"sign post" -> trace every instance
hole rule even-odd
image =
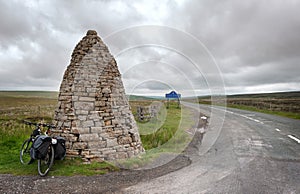
[[[165,95],[166,99],[167,97],[167,108],[169,108],[169,103],[170,99],[177,99],[178,101],[178,109],[180,106],[180,102],[181,94],[176,93],[175,91],[171,91],[170,93],[166,94]]]

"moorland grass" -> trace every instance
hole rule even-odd
[[[194,119],[194,112],[190,109],[184,107],[180,108],[177,108],[177,103],[172,103],[167,111],[167,115],[165,120],[162,126],[157,130],[152,133],[145,135],[140,135],[143,145],[146,151],[137,158],[133,158],[122,161],[118,161],[118,165],[122,166],[124,168],[139,168],[144,166],[150,163],[164,154],[171,155],[175,156],[183,152],[190,142],[192,138],[189,134],[186,133],[186,130],[192,128],[196,121]],[[145,125],[141,125],[138,123],[139,126],[145,127]],[[138,130],[143,130],[142,128]]]
[[[179,126],[181,118],[181,109],[177,108],[177,104],[176,106],[175,103],[170,105],[170,108],[167,109],[166,117],[164,122],[160,128],[152,133],[145,135],[141,135],[141,140],[145,149],[147,150],[158,147],[164,144],[170,140],[175,134],[179,128]],[[148,128],[150,127],[144,124],[143,125],[138,123],[139,127],[139,130],[145,130],[141,127],[145,127]],[[152,122],[151,119],[148,123],[149,123],[151,127]]]
[[[230,95],[226,96],[226,101],[227,101],[226,105],[222,104],[216,104],[220,106],[225,106],[233,108],[258,112],[280,116],[296,119],[300,119],[300,115],[299,111],[300,107],[300,91],[295,91],[293,92],[286,92],[270,93],[254,94],[250,94]],[[198,100],[200,104],[206,104],[211,105],[212,103],[210,97],[199,97]]]
[[[57,99],[46,97],[41,94],[34,92],[32,96],[28,92],[20,94],[16,93],[4,94],[0,92],[0,173],[6,173],[18,175],[37,175],[37,161],[30,165],[21,165],[19,158],[19,154],[21,146],[24,140],[28,139],[33,129],[22,122],[24,120],[29,120],[35,122],[42,122],[50,123],[54,115],[54,111],[57,105]],[[141,136],[142,142],[147,152],[134,160],[140,163],[149,161],[164,152],[176,152],[186,145],[190,141],[190,137],[185,133],[185,129],[188,129],[193,123],[191,111],[183,108],[178,110],[176,103],[168,108],[166,118],[158,125],[162,125],[153,133]],[[103,174],[110,171],[116,171],[120,169],[107,162],[96,162],[87,165],[82,163],[81,159],[69,159],[67,158],[61,161],[55,161],[51,170],[49,176],[58,176],[87,175]],[[146,102],[141,102],[143,105],[152,103]],[[150,129],[145,123],[142,123],[146,126]]]
[[[51,123],[55,109],[58,101],[54,98],[43,97],[44,93],[40,95],[39,93],[34,92],[32,97],[27,91],[25,98],[22,91],[21,94],[16,93],[16,96],[9,96],[7,92],[6,94],[0,93],[0,173],[6,173],[18,175],[37,175],[37,161],[29,165],[23,165],[20,163],[19,156],[20,149],[24,141],[29,138],[33,128],[23,123],[23,120],[29,120],[35,122],[41,122]],[[87,165],[83,164],[80,159],[67,159],[60,161],[55,161],[53,166],[48,176],[65,175],[63,176],[80,175],[88,175],[103,174],[109,171],[114,171],[119,169],[110,164],[105,162],[97,162]],[[35,97],[37,96],[43,96],[41,97]],[[11,95],[14,93],[9,93]]]
[[[258,112],[274,115],[279,116],[295,119],[300,119],[300,113],[290,112],[276,111],[265,109],[260,109],[252,106],[240,105],[235,105],[229,104],[231,105],[227,105],[227,107],[240,109],[245,110],[253,111]]]

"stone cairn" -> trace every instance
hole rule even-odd
[[[139,135],[137,126],[127,99],[119,71],[115,60],[104,43],[94,30],[89,30],[86,35],[76,46],[72,54],[70,64],[65,72],[60,88],[58,100],[58,107],[55,113],[54,122],[58,128],[53,131],[54,135],[64,136],[66,140],[67,156],[80,157],[86,162],[106,160],[125,159],[139,154],[144,151]]]

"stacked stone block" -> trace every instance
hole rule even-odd
[[[109,52],[108,48],[98,36],[96,31],[89,30],[86,35],[76,46],[72,54],[71,62],[64,74],[60,89],[58,106],[54,119],[58,129],[54,131],[54,135],[59,135],[67,138],[67,154],[70,156],[79,156],[88,162],[94,160],[109,160],[129,158],[143,152],[143,148],[140,139],[137,126],[131,111],[125,92],[119,71],[115,60]]]

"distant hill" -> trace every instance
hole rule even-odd
[[[243,109],[250,110],[259,111],[286,116],[293,118],[300,119],[300,91],[295,91],[291,92],[282,92],[270,93],[248,94],[243,94],[223,96],[223,100],[226,100],[226,105],[230,107]],[[198,97],[199,103],[204,104],[212,104],[210,95],[205,97]],[[218,103],[218,99],[214,99],[214,104]],[[220,101],[220,105],[224,105],[224,101]]]
[[[39,98],[46,98],[57,99],[58,95],[58,92],[50,91],[0,91],[0,97],[12,97],[16,98],[20,97],[24,98],[34,98],[32,97]]]
[[[23,98],[48,98],[57,99],[58,97],[59,92],[51,91],[0,91],[0,97],[4,97]],[[164,99],[163,97],[153,96],[147,96],[129,95],[125,95],[131,100],[160,100]]]
[[[227,98],[280,98],[278,99],[285,98],[300,98],[300,91],[293,91],[291,92],[284,92],[268,93],[251,94],[244,94],[232,95],[228,95]]]
[[[300,91],[293,91],[291,92],[283,92],[269,93],[249,94],[244,94],[228,95],[225,97],[230,98],[270,98],[277,99],[286,98],[284,99],[291,98],[300,98]],[[57,98],[58,96],[58,92],[54,91],[0,91],[0,96],[5,97],[33,97],[52,98]],[[131,95],[127,95],[127,98],[128,96],[130,100],[163,100],[166,98],[159,96],[147,96]],[[212,98],[210,97],[212,96],[200,96],[197,98],[202,99]],[[189,97],[186,97],[182,99],[189,99]],[[190,97],[193,98],[195,97]]]
[[[227,99],[230,98],[270,98],[277,99],[286,98],[284,99],[291,98],[300,98],[300,91],[293,91],[291,92],[284,92],[266,93],[242,94],[227,95],[226,97]],[[212,97],[207,95],[208,96],[198,96],[198,99],[209,99]]]
[[[127,95],[127,98],[128,96],[130,101],[141,100],[160,100],[164,99],[163,97],[151,96],[145,96],[131,95]]]

